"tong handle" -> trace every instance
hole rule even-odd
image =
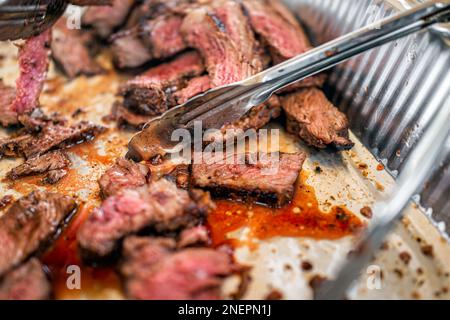
[[[262,86],[257,89],[258,92],[254,99],[255,104],[261,103],[272,94],[281,89],[291,84],[330,68],[356,55],[424,29],[436,23],[450,21],[450,0],[440,1],[435,0],[424,3],[406,11],[370,25],[329,42],[310,51],[304,54],[286,61],[267,70],[243,82],[251,83],[260,82]]]

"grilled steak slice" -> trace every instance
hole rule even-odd
[[[184,88],[174,93],[174,96],[178,104],[182,104],[186,102],[190,99],[199,94],[203,93],[207,91],[211,88],[211,82],[209,76],[199,76],[201,77],[196,77],[190,80]]]
[[[257,154],[250,154],[235,154],[228,158],[224,157],[221,161],[214,161],[212,164],[205,161],[201,164],[194,163],[192,167],[192,184],[195,186],[208,189],[216,196],[221,197],[252,198],[273,205],[282,206],[292,199],[294,192],[294,186],[296,182],[303,165],[306,155],[302,153],[292,154],[284,154],[276,155],[260,154],[259,160]]]
[[[254,31],[261,37],[263,41],[269,48],[274,64],[277,64],[291,58],[310,50],[312,47],[307,36],[295,17],[279,0],[244,0],[244,5]],[[304,87],[322,86],[326,79],[325,74],[321,74],[306,79],[283,90],[284,92],[293,90]]]
[[[281,113],[281,108],[279,98],[273,95],[267,103],[257,106],[250,110],[246,115],[236,122],[222,127],[221,130],[224,134],[228,130],[241,130],[245,131],[249,129],[259,129],[263,127],[270,122],[271,119],[275,119],[279,117]]]
[[[182,33],[188,45],[198,50],[205,60],[207,70],[210,76],[212,88],[227,84],[233,83],[249,77],[253,71],[251,65],[245,61],[241,53],[237,48],[229,36],[225,32],[224,26],[218,18],[210,14],[203,7],[189,12],[186,17],[181,28]]]
[[[51,288],[50,282],[48,280],[41,264],[37,259],[33,258],[21,266],[11,271],[4,275],[3,279],[0,279],[0,300],[45,300],[50,298]]]
[[[15,99],[16,93],[15,88],[5,85],[1,79],[0,82],[0,124],[5,127],[18,124],[18,116],[17,112],[13,108],[13,103]]]
[[[133,162],[123,158],[119,158],[114,166],[109,169],[103,174],[99,180],[100,189],[103,197],[107,198],[111,196],[116,195],[123,189],[135,189],[144,185],[147,183],[147,178],[149,174],[149,169],[145,165]]]
[[[168,15],[166,16],[161,16],[154,19],[143,22],[141,26],[141,37],[146,45],[151,49],[152,57],[155,59],[160,59],[172,56],[186,49],[186,44],[180,32],[180,29],[183,21],[183,17],[176,15]]]
[[[219,299],[221,286],[225,277],[231,275],[235,268],[226,253],[209,249],[198,248],[188,249],[177,252],[172,251],[173,244],[168,240],[147,238],[129,237],[124,244],[124,260],[120,269],[125,281],[125,290],[128,297],[132,299],[147,300],[171,299],[169,300]]]
[[[108,256],[116,249],[119,242],[122,238],[130,234],[136,233],[147,227],[153,227],[159,232],[174,231],[182,227],[195,225],[207,213],[211,206],[208,195],[195,193],[191,194],[184,190],[178,189],[176,185],[164,179],[162,179],[147,186],[136,189],[123,190],[120,194],[109,198],[104,201],[100,209],[93,213],[80,229],[77,236],[79,244],[85,256],[89,258],[95,257],[104,258]]]
[[[142,75],[130,80],[121,87],[120,93],[124,98],[124,105],[131,110],[137,113],[147,115],[159,115],[177,103],[172,100],[172,93],[179,89],[189,77],[194,77],[202,74],[204,70],[203,64],[199,55],[194,52],[189,52],[179,56],[172,61],[152,68]]]
[[[294,57],[309,50],[311,45],[306,35],[294,17],[287,16],[287,9],[282,11],[277,9],[282,7],[280,3],[274,4],[277,0],[243,0],[244,5],[254,31],[260,36],[269,47],[275,63],[278,63],[290,58]]]
[[[32,135],[30,134],[25,134],[10,138],[0,139],[0,158],[5,157],[19,157],[22,155],[21,152],[20,145],[25,143],[31,139],[32,139]]]
[[[41,191],[35,191],[14,203],[0,219],[0,252],[0,275],[19,264],[47,244],[48,240],[56,234],[57,229],[77,206],[72,198],[53,193],[49,193]]]
[[[132,28],[113,35],[112,40],[114,59],[118,68],[129,68],[139,66],[152,59],[162,59],[170,57],[186,49],[186,45],[180,33],[180,28],[183,20],[181,16],[173,15],[164,15],[153,19],[142,21],[139,25]]]
[[[180,235],[179,238],[177,245],[178,248],[183,248],[208,244],[210,240],[209,233],[208,229],[204,226],[199,226],[184,230]]]
[[[349,124],[345,115],[341,112],[329,101],[321,90],[314,88],[297,91],[287,96],[282,99],[282,106],[287,115],[287,128],[289,132],[297,135],[309,145],[319,148],[323,148],[330,146],[340,149],[350,149],[354,145],[349,138]]]
[[[165,160],[158,163],[150,164],[149,167],[151,173],[151,177],[153,181],[157,181],[162,178],[164,178],[176,184],[180,188],[184,189],[188,189],[189,185],[189,181],[190,175],[189,165],[169,160]]]
[[[112,111],[111,118],[117,122],[119,128],[126,129],[130,129],[141,130],[145,124],[156,116],[151,116],[139,114],[133,112],[128,109],[119,102],[115,102],[113,106]]]
[[[70,165],[70,161],[65,153],[58,151],[54,151],[35,158],[31,158],[24,163],[8,172],[7,175],[8,179],[16,180],[22,177],[45,173],[66,168]]]
[[[223,24],[224,24],[226,32],[234,43],[237,48],[242,54],[244,60],[252,66],[254,74],[263,70],[262,51],[259,43],[256,41],[255,36],[249,22],[242,9],[242,5],[234,0],[220,0],[213,2],[214,9],[214,13]]]
[[[17,150],[28,159],[36,157],[45,153],[50,150],[57,148],[67,148],[76,144],[91,140],[98,134],[104,131],[105,128],[86,121],[83,121],[70,127],[59,125],[51,125],[45,126],[39,134],[33,135],[26,135],[25,138],[18,141],[15,141]]]
[[[138,67],[144,64],[152,59],[152,55],[149,48],[145,45],[140,37],[140,29],[136,27],[131,29],[120,32],[113,35],[111,40],[112,44],[111,44],[113,55],[115,65],[119,68],[133,68]]]
[[[28,39],[19,51],[19,59],[20,75],[16,82],[16,96],[13,104],[12,109],[20,115],[30,112],[35,108],[39,106],[39,97],[43,87],[49,64],[49,60],[48,58],[51,40],[51,31],[47,30],[38,36]]]
[[[59,20],[53,28],[53,38],[51,46],[52,54],[54,59],[68,77],[71,79],[77,76],[82,75],[92,76],[103,72],[103,70],[91,56],[88,47],[86,34],[83,35],[81,31],[74,29],[69,29],[67,26],[67,20],[64,18]]]
[[[88,26],[92,26],[98,36],[105,38],[109,37],[114,31],[125,23],[128,16],[131,10],[135,3],[135,0],[112,0],[112,6],[105,6],[91,7],[87,9],[82,18],[82,24]]]

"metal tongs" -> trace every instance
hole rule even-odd
[[[21,39],[21,38],[25,39],[43,32],[53,25],[63,14],[67,6],[67,2],[64,0],[0,0],[0,41]]]
[[[293,58],[243,81],[211,90],[190,100],[183,105],[173,108],[162,115],[148,123],[142,131],[133,137],[129,144],[128,157],[139,161],[148,160],[158,155],[162,155],[173,152],[179,148],[178,141],[171,141],[171,134],[177,129],[184,129],[193,130],[195,122],[201,122],[203,129],[219,129],[224,125],[238,120],[252,108],[265,102],[277,91],[289,85],[321,72],[345,61],[350,58],[374,48],[427,28],[433,24],[450,21],[450,0],[434,1],[424,3],[406,11],[370,25],[325,44],[297,57]]]

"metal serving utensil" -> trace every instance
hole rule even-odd
[[[62,0],[0,0],[0,41],[22,39],[28,38],[39,34],[51,27],[63,14],[67,6],[66,1]]]
[[[171,109],[162,115],[149,122],[142,131],[134,136],[129,143],[128,157],[138,161],[150,159],[157,155],[162,155],[179,150],[178,142],[171,139],[172,132],[177,129],[185,129],[192,130],[195,122],[201,122],[203,129],[220,128],[239,119],[252,108],[265,102],[277,91],[289,85],[321,72],[345,61],[350,58],[374,48],[427,28],[434,24],[450,21],[450,0],[437,1],[433,0],[417,6],[411,9],[375,23],[320,46],[306,53],[293,58],[260,73],[243,81],[211,90],[190,100],[184,104]]]

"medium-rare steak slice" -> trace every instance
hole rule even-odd
[[[16,95],[12,109],[20,115],[31,112],[34,109],[39,106],[39,99],[47,74],[49,63],[49,59],[48,59],[51,40],[51,31],[48,30],[35,37],[27,39],[24,45],[20,48],[18,60],[19,61],[20,73],[19,77],[16,82]]]
[[[330,146],[340,149],[348,149],[352,148],[354,144],[349,138],[349,125],[347,117],[332,104],[321,90],[314,88],[304,89],[282,98],[282,106],[287,115],[287,130],[293,134],[297,135],[309,145],[319,148],[323,148]]]
[[[169,240],[150,238],[129,237],[124,242],[124,259],[120,269],[125,281],[125,291],[128,298],[142,300],[192,300],[221,299],[221,287],[225,278],[237,270],[226,253],[204,248],[197,248],[187,249],[177,252],[173,251],[174,243]]]
[[[138,67],[144,64],[152,59],[152,55],[149,48],[145,45],[140,37],[140,29],[136,27],[122,31],[117,33],[112,36],[111,42],[111,47],[113,55],[113,59],[115,64],[118,68],[133,68]]]
[[[164,15],[153,19],[143,21],[133,28],[120,32],[112,36],[112,49],[116,65],[120,68],[130,68],[140,66],[153,59],[162,59],[174,56],[187,48],[183,38],[180,33],[180,29],[183,19],[180,15]]]
[[[39,191],[35,191],[27,196],[20,199],[12,205],[0,219],[0,261],[0,275],[19,264],[47,244],[50,238],[56,234],[58,228],[64,221],[76,208],[76,203],[72,198],[58,194]]]
[[[149,70],[142,75],[130,80],[123,85],[120,90],[120,94],[124,97],[124,105],[128,108],[136,113],[153,116],[159,115],[171,107],[176,105],[172,98],[172,93],[178,90],[188,78],[201,75],[204,71],[204,67],[200,56],[195,52],[189,52],[179,56],[170,62],[162,64]]]
[[[142,164],[133,162],[123,158],[116,159],[115,165],[109,169],[100,177],[99,182],[101,193],[104,199],[117,194],[124,189],[135,189],[146,184],[148,180],[149,171],[148,167]]]
[[[251,28],[248,17],[244,14],[241,3],[233,0],[219,0],[212,3],[214,9],[214,13],[224,25],[226,32],[242,55],[244,60],[252,66],[254,74],[263,71],[262,50]]]
[[[5,85],[0,78],[0,124],[5,127],[18,124],[18,116],[17,112],[13,108],[13,103],[15,99],[16,95],[16,91],[13,87]]]
[[[199,76],[201,77],[196,77],[188,81],[187,85],[182,89],[174,93],[174,96],[178,104],[182,104],[186,102],[190,99],[199,94],[203,93],[207,91],[211,88],[211,82],[209,76]]]
[[[64,152],[60,151],[54,151],[35,158],[31,158],[24,163],[13,169],[7,173],[7,177],[12,180],[16,180],[22,177],[40,174],[45,173],[49,173],[56,170],[66,169],[71,163],[67,156]]]
[[[190,193],[176,187],[176,185],[164,179],[162,179],[147,186],[139,188],[123,190],[120,194],[106,199],[98,210],[93,213],[80,229],[77,236],[79,244],[85,257],[90,258],[104,258],[109,256],[116,248],[122,238],[128,235],[136,233],[148,227],[153,227],[159,232],[174,231],[182,227],[196,225],[212,207],[208,194],[199,191]]]
[[[184,248],[188,247],[205,245],[210,242],[209,232],[207,227],[203,226],[197,226],[192,228],[183,230],[180,235],[178,240],[177,247],[180,248]]]
[[[251,66],[243,57],[241,53],[231,39],[225,32],[224,26],[220,20],[203,8],[191,10],[186,16],[181,29],[183,35],[189,46],[198,50],[204,58],[207,70],[210,76],[212,88],[236,82],[247,78],[252,75],[253,71]]]
[[[109,37],[114,31],[125,23],[128,16],[135,3],[135,0],[112,0],[112,6],[103,6],[91,7],[87,9],[82,18],[82,24],[88,26],[92,26],[96,33],[98,35],[103,38]]]
[[[74,78],[80,75],[92,76],[103,72],[103,70],[100,66],[91,56],[88,47],[88,40],[86,36],[88,34],[84,34],[79,30],[73,29],[69,29],[67,25],[67,19],[63,18],[57,22],[53,28],[53,38],[51,46],[52,55],[57,64],[70,79]]]
[[[34,258],[29,261],[4,275],[0,280],[0,300],[45,300],[50,298],[51,290],[51,286],[49,280],[48,280],[41,264],[37,259]]]
[[[279,0],[244,0],[243,3],[254,31],[259,35],[266,46],[268,45],[274,64],[277,64],[291,58],[310,50],[312,46],[307,36],[295,17]],[[325,74],[320,74],[306,79],[283,90],[284,92],[293,90],[304,87],[322,86],[326,79]]]
[[[211,161],[205,158],[206,153],[203,153],[204,161],[200,164],[194,163],[192,166],[192,185],[198,187],[210,190],[215,196],[222,197],[251,198],[270,204],[279,206],[283,206],[291,200],[294,194],[294,187],[306,157],[305,153],[287,154],[266,154],[254,154],[235,154],[227,157],[226,155],[217,161]]]
[[[275,63],[278,63],[296,56],[311,49],[311,45],[305,33],[295,18],[280,14],[281,10],[277,10],[281,5],[279,2],[275,8],[271,0],[244,0],[243,3],[254,31],[262,38],[269,47]]]
[[[151,116],[139,114],[133,112],[128,109],[120,102],[115,102],[113,105],[110,119],[117,121],[118,127],[124,129],[141,130],[145,124],[156,116]]]
[[[36,157],[56,148],[60,149],[67,148],[80,143],[91,140],[97,135],[105,131],[105,128],[87,121],[82,121],[72,126],[54,125],[53,124],[45,126],[40,133],[33,135],[27,135],[26,138],[18,141],[16,147],[20,153],[24,155],[26,159]]]

